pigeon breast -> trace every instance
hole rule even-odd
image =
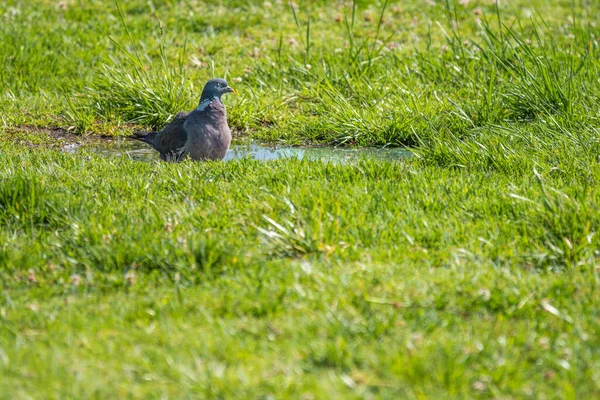
[[[202,110],[198,109],[188,115],[183,127],[187,135],[187,141],[185,145],[184,152],[191,158],[195,160],[219,160],[224,158],[231,142],[231,134],[230,129],[227,123],[226,111],[224,105],[219,99],[215,99]]]

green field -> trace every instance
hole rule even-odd
[[[0,5],[0,399],[126,398],[395,399],[498,398],[591,399],[600,397],[600,39],[600,10],[592,0],[331,2],[134,0],[120,3],[97,0],[5,0]],[[126,156],[99,156],[90,143],[164,125],[177,111],[194,109],[206,79],[224,76],[240,95],[225,98],[230,124],[238,140],[297,145],[408,148],[413,157],[394,161],[366,158],[346,164],[289,158],[263,162],[250,159],[202,163],[137,162]],[[65,142],[83,144],[77,152],[64,152]]]

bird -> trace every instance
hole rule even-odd
[[[231,132],[227,122],[226,109],[220,97],[227,93],[235,93],[234,89],[229,86],[225,79],[215,78],[208,81],[205,85],[197,108],[190,112],[179,112],[161,131],[145,132],[135,132],[132,137],[148,144],[160,153],[160,158],[165,161],[180,162],[188,157],[193,160],[220,160],[225,157],[232,139]]]

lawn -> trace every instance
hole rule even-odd
[[[377,1],[337,2],[132,0],[127,2],[91,1],[6,0],[0,8],[0,398],[303,398],[598,398],[600,394],[600,213],[600,27],[600,12],[592,1]],[[265,162],[249,159],[201,163],[140,162],[126,157],[95,154],[91,142],[163,125],[177,112],[194,108],[205,80],[224,76],[240,95],[224,98],[236,139],[292,145],[408,148],[413,156],[395,161],[367,158],[345,164],[287,158]],[[83,143],[77,152],[64,152],[66,140]]]

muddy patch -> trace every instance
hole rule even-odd
[[[15,144],[30,147],[35,147],[40,146],[54,148],[62,148],[63,146],[81,144],[84,139],[80,136],[74,134],[66,129],[58,127],[40,127],[26,125],[22,126],[5,128],[1,135],[5,140]]]

